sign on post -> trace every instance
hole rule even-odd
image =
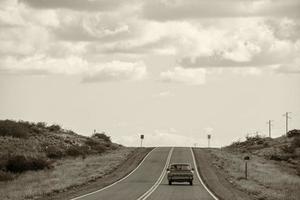
[[[250,159],[250,157],[249,156],[245,156],[244,158],[245,164],[245,179],[249,178],[248,177],[248,162]]]
[[[144,138],[144,135],[142,133],[140,136],[141,142],[140,147],[142,147],[142,143]]]
[[[207,135],[208,141],[208,147],[209,149],[210,145],[211,134],[209,134]]]

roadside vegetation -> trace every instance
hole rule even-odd
[[[203,150],[209,156],[209,160],[213,165],[214,170],[219,172],[233,186],[249,195],[250,199],[267,200],[298,200],[300,195],[300,130],[292,130],[286,135],[274,139],[257,135],[250,137],[246,137],[246,141],[237,141],[226,147],[221,149],[207,149]],[[245,155],[250,157],[248,164],[248,179],[245,178],[244,169],[245,162],[244,159]]]
[[[61,192],[77,185],[81,185],[87,182],[93,181],[100,178],[106,174],[110,173],[129,157],[135,149],[122,147],[122,146],[111,142],[110,137],[103,133],[96,133],[90,137],[81,136],[72,131],[63,129],[60,125],[55,124],[51,125],[42,122],[34,123],[22,121],[4,120],[0,120],[0,200],[13,199],[31,199],[37,196],[41,196],[55,192]]]

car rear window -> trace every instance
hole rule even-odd
[[[180,164],[176,165],[171,165],[171,170],[190,170],[190,168],[191,170],[190,165],[187,165]]]

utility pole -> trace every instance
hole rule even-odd
[[[286,135],[288,132],[288,120],[292,118],[288,115],[292,113],[291,112],[287,112],[282,116],[285,116],[286,120]]]
[[[271,139],[271,129],[273,120],[269,120],[267,123],[269,127],[269,136]]]

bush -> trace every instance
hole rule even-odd
[[[68,148],[66,152],[67,155],[76,157],[78,156],[82,156],[87,154],[88,152],[88,147],[84,146],[72,146]]]
[[[299,138],[300,134],[300,130],[295,129],[293,130],[292,130],[287,133],[287,137],[294,137],[298,136]]]
[[[290,157],[291,156],[286,155],[272,154],[269,159],[271,160],[280,161],[288,161]]]
[[[45,159],[44,158],[40,158],[26,157],[22,155],[17,155],[8,159],[6,167],[6,170],[10,172],[16,173],[20,173],[25,171],[34,170],[34,171],[41,170],[46,168],[50,168],[50,163]]]
[[[59,126],[60,125],[54,124],[48,127],[49,132],[50,131],[53,132],[57,132],[61,130],[61,127]]]
[[[47,147],[45,151],[48,158],[55,159],[60,159],[60,158],[64,157],[64,152],[60,149],[54,146],[50,146],[48,147]]]
[[[296,168],[296,173],[299,177],[300,175],[300,165],[297,165]]]
[[[0,170],[0,182],[3,181],[8,181],[13,180],[14,177],[12,173]]]
[[[47,126],[48,125],[44,122],[38,122],[36,125],[37,127],[42,128],[46,128]]]
[[[291,154],[294,152],[295,148],[294,149],[292,145],[285,145],[280,148],[284,151],[283,152]]]
[[[10,136],[20,138],[26,138],[29,136],[30,130],[27,126],[21,123],[18,123],[14,121],[10,120],[0,120],[0,136]]]
[[[102,133],[96,133],[92,135],[92,138],[95,138],[105,140],[103,141],[107,142],[111,143],[111,140],[109,136],[107,136],[104,132]]]
[[[87,139],[85,143],[85,144],[91,148],[91,150],[92,150],[97,153],[101,153],[105,152],[106,148],[105,148],[104,144],[94,139],[90,138],[91,139]]]

